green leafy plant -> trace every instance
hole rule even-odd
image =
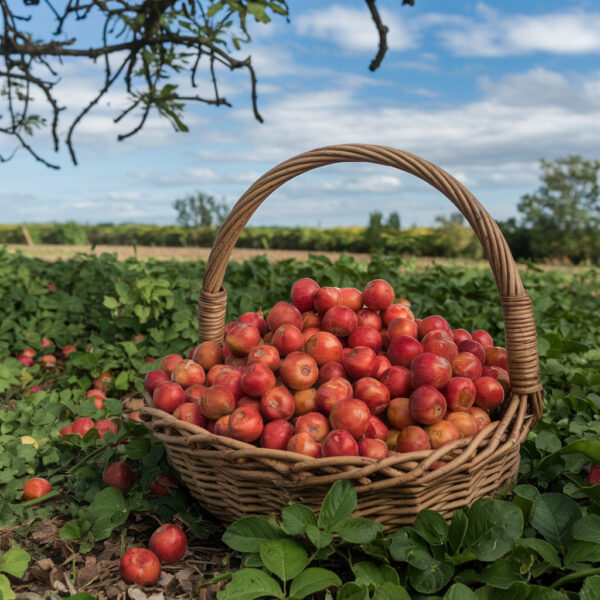
[[[9,550],[0,554],[0,597],[3,600],[14,600],[16,596],[11,587],[9,579],[6,574],[17,578],[21,578],[26,570],[30,560],[30,555],[17,545],[13,543]]]

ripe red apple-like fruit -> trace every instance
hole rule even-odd
[[[358,327],[363,326],[368,326],[373,328],[377,330],[377,331],[381,330],[383,325],[381,317],[377,311],[367,308],[361,308],[357,313],[358,324],[357,325]]]
[[[129,466],[123,461],[108,464],[103,475],[102,481],[112,487],[119,489],[125,496],[131,488],[133,484],[133,473]]]
[[[313,310],[309,310],[302,313],[302,331],[304,332],[310,329],[320,330],[321,324],[321,319],[319,315]]]
[[[161,359],[159,365],[162,370],[166,371],[169,377],[171,376],[173,370],[177,364],[183,360],[183,357],[177,354],[169,354]]]
[[[174,417],[182,421],[193,424],[200,427],[205,427],[207,422],[206,418],[202,413],[200,405],[194,402],[185,402],[179,405],[173,412]]]
[[[84,437],[87,432],[95,426],[94,422],[92,419],[85,417],[79,417],[73,422],[72,427],[72,433]]]
[[[387,357],[387,356],[383,354],[379,354],[377,357],[377,365],[374,377],[381,381],[383,377],[387,370],[388,370],[392,367],[391,363]]]
[[[52,490],[52,486],[47,479],[38,477],[28,479],[24,484],[22,498],[24,501],[41,498]]]
[[[228,421],[227,430],[229,436],[238,440],[250,443],[258,439],[262,435],[264,425],[262,417],[259,411],[255,408],[248,406],[236,408],[231,414]]]
[[[161,369],[157,369],[147,373],[144,379],[144,388],[148,394],[153,395],[154,391],[159,384],[170,380],[170,376],[165,370]]]
[[[309,388],[304,390],[298,390],[293,394],[295,406],[294,416],[300,416],[316,410],[317,406],[316,398],[317,390],[314,388]]]
[[[359,346],[355,348],[344,358],[343,363],[345,369],[349,376],[354,379],[358,379],[362,377],[369,377],[375,374],[375,372],[377,365],[377,358],[375,353],[372,349],[365,346]]]
[[[387,351],[387,356],[392,364],[407,367],[409,367],[416,356],[422,354],[423,348],[420,342],[416,339],[410,336],[403,335],[393,339],[390,342]]]
[[[386,442],[380,439],[366,438],[358,442],[359,455],[377,460],[381,460],[387,456],[388,449]]]
[[[210,368],[206,375],[206,385],[210,387],[215,384],[215,379],[219,373],[225,370],[233,371],[236,369],[230,365],[222,364],[217,364]]]
[[[34,363],[34,359],[32,357],[21,354],[16,359],[27,367],[31,367]]]
[[[410,366],[411,384],[414,389],[424,385],[431,385],[438,389],[442,389],[448,382],[452,376],[452,367],[449,361],[437,354],[424,352],[413,359]]]
[[[412,418],[419,423],[425,425],[430,425],[441,421],[445,416],[447,409],[446,400],[442,393],[436,388],[430,385],[422,385],[414,390],[409,399],[409,408]]]
[[[25,348],[21,354],[22,356],[26,356],[32,358],[36,355],[36,351],[32,348]]]
[[[412,390],[409,368],[395,365],[387,369],[380,378],[380,381],[389,389],[391,398],[400,397],[408,397]]]
[[[474,416],[468,412],[458,411],[456,412],[448,412],[445,417],[445,420],[451,422],[456,427],[460,434],[461,438],[471,437],[477,434],[479,430],[479,425]]]
[[[100,410],[104,408],[104,404],[103,400],[106,399],[106,394],[100,390],[95,389],[91,389],[86,392],[86,398],[92,397],[95,407]]]
[[[160,561],[170,564],[175,563],[182,559],[187,550],[188,543],[186,535],[180,527],[175,524],[169,523],[161,526],[151,535],[149,542],[149,548],[157,556]]]
[[[75,345],[69,344],[70,345],[66,345],[62,348],[61,352],[64,358],[67,358],[70,353],[78,351]]]
[[[476,393],[475,404],[480,407],[489,410],[493,409],[501,405],[504,399],[504,389],[499,381],[490,377],[481,377],[474,382],[476,389]]]
[[[321,365],[319,369],[319,373],[317,381],[318,384],[321,384],[335,377],[339,377],[346,378],[346,372],[343,366],[340,362],[335,361],[331,361],[325,363]]]
[[[160,562],[157,556],[151,550],[144,548],[131,548],[125,552],[120,561],[120,573],[123,580],[128,584],[137,584],[143,586],[154,586],[159,580],[161,571]]]
[[[54,343],[50,339],[43,337],[41,343],[42,350],[52,345]]]
[[[340,305],[331,308],[322,316],[322,329],[331,333],[338,337],[347,337],[357,328],[358,320],[356,313],[349,307]]]
[[[227,414],[231,414],[235,408],[236,400],[234,396],[230,390],[222,385],[216,384],[206,390],[200,401],[201,410],[204,416],[209,419],[216,420],[222,416]]]
[[[361,291],[356,288],[351,287],[341,288],[342,300],[342,305],[348,307],[355,312],[357,312],[362,308],[363,304],[362,295]]]
[[[370,348],[377,353],[383,348],[383,339],[381,333],[377,330],[368,326],[359,326],[349,335],[347,343],[350,348],[354,348],[358,346],[365,346]]]
[[[483,366],[485,363],[485,350],[482,345],[478,342],[474,340],[465,340],[458,345],[458,353],[469,352],[475,355],[479,360]]]
[[[319,284],[311,278],[302,278],[293,283],[291,290],[291,302],[301,313],[312,309],[315,295],[320,288]]]
[[[65,439],[67,435],[75,433],[73,431],[73,427],[71,424],[60,429],[59,432],[61,439]]]
[[[399,452],[412,452],[432,449],[429,437],[423,428],[415,425],[410,425],[400,431],[397,437],[397,441],[396,450]]]
[[[214,383],[213,385],[221,385],[230,391],[237,402],[244,394],[244,391],[241,382],[241,372],[235,368],[231,370],[223,370],[215,376]]]
[[[437,449],[453,441],[460,439],[461,436],[459,431],[453,423],[447,420],[442,420],[437,423],[425,427],[425,430],[429,437],[433,449]]]
[[[200,364],[190,359],[184,359],[177,364],[174,368],[171,375],[171,380],[181,385],[184,389],[194,384],[204,384],[206,379],[205,371]]]
[[[158,409],[166,412],[171,413],[181,404],[185,402],[185,392],[179,383],[168,381],[160,384],[156,387],[152,396],[154,405]]]
[[[313,305],[316,312],[322,316],[332,307],[341,305],[342,301],[342,293],[340,288],[328,286],[324,286],[319,289],[314,296]]]
[[[375,415],[371,415],[369,418],[369,423],[365,435],[366,438],[379,439],[385,441],[387,440],[389,434],[389,430],[385,423]]]
[[[286,450],[289,442],[295,431],[293,426],[289,421],[283,420],[274,420],[265,424],[260,439],[260,443],[261,447],[271,449]]]
[[[333,406],[342,399],[352,398],[353,392],[352,385],[347,379],[339,377],[334,377],[320,385],[317,390],[316,397],[316,401],[319,411],[326,415],[329,415]]]
[[[201,384],[194,384],[185,389],[185,393],[186,403],[194,403],[199,405],[201,398],[204,393],[208,388],[208,386]]]
[[[225,337],[225,343],[234,357],[246,357],[252,347],[256,346],[260,341],[261,336],[259,330],[253,325],[246,323],[241,323],[237,322],[228,332]]]
[[[317,442],[321,443],[325,438],[331,429],[329,420],[322,413],[316,412],[312,412],[299,416],[296,422],[294,430],[294,434],[303,433],[307,433]]]
[[[382,382],[372,377],[364,377],[355,381],[353,387],[354,397],[363,401],[369,409],[371,414],[376,415],[385,411],[390,400],[390,391]]]
[[[116,436],[118,429],[117,424],[112,421],[108,419],[101,419],[96,422],[95,427],[99,434],[100,438],[103,438],[104,434],[110,431]]]
[[[332,429],[342,429],[350,432],[354,438],[358,439],[365,435],[368,426],[371,413],[365,402],[356,398],[350,398],[338,401],[332,408],[329,418]]]
[[[483,409],[477,406],[474,406],[469,409],[468,413],[474,417],[478,425],[480,431],[487,425],[492,422],[491,421],[489,414]]]
[[[437,315],[432,315],[424,318],[418,325],[418,335],[420,340],[430,331],[436,329],[445,329],[451,336],[451,330],[450,326],[448,322],[444,317]]]
[[[170,496],[174,495],[174,488],[178,488],[179,484],[177,480],[169,473],[162,473],[158,475],[156,480],[152,482],[150,490],[153,495],[164,496]]]
[[[342,345],[339,339],[333,333],[326,331],[318,331],[305,342],[305,352],[311,356],[316,362],[320,366],[330,362],[337,362],[342,360]]]
[[[248,354],[247,363],[249,365],[257,363],[263,364],[275,372],[279,369],[280,363],[280,356],[278,350],[273,345],[265,344],[260,344],[252,348]]]
[[[409,336],[415,338],[417,337],[417,326],[415,320],[400,317],[392,320],[387,327],[387,335],[389,340],[402,336]]]
[[[48,367],[54,367],[56,364],[56,358],[54,355],[48,354],[50,355],[45,355],[41,356],[41,360],[47,368]]]
[[[262,315],[262,312],[246,312],[239,317],[238,322],[251,324],[257,328],[262,336],[267,333],[267,327],[266,322]]]
[[[318,377],[319,371],[317,364],[313,357],[304,352],[296,351],[286,356],[281,364],[279,374],[283,383],[293,390],[301,390],[311,388],[316,382]]]
[[[463,377],[453,377],[442,390],[447,402],[448,411],[468,411],[475,402],[476,392],[475,385],[471,379]]]
[[[358,444],[356,440],[349,431],[342,429],[333,429],[330,432],[322,443],[321,453],[323,457],[348,456],[359,456]]]
[[[460,328],[458,329],[453,329],[452,332],[454,342],[458,346],[462,341],[467,340],[471,340],[472,338],[470,333],[465,329]]]
[[[284,301],[279,301],[271,308],[267,316],[266,321],[267,327],[271,332],[275,332],[281,325],[290,324],[301,330],[302,326],[302,316],[300,311],[294,305]]]
[[[398,303],[394,303],[389,306],[385,310],[382,315],[382,320],[384,325],[388,327],[394,319],[399,318],[414,320],[414,316],[411,310],[406,306],[402,304]],[[416,337],[416,331],[415,334]]]
[[[241,375],[241,382],[242,388],[246,394],[252,397],[259,398],[269,389],[275,386],[276,380],[274,373],[270,368],[260,363],[254,363],[245,367]]]
[[[228,415],[224,415],[215,421],[207,421],[207,429],[216,435],[220,435],[222,436],[229,437],[228,430],[228,424],[231,414],[226,414]],[[212,423],[212,432],[210,427]]]
[[[410,425],[417,425],[417,421],[411,416],[409,405],[409,398],[405,397],[399,397],[395,398],[392,398],[387,408],[387,419],[390,425],[394,429],[401,430]]]
[[[426,341],[424,340],[422,344],[424,353],[433,353],[446,359],[451,363],[456,357],[458,353],[457,345],[452,341],[444,339],[435,339],[431,338]]]
[[[282,324],[274,333],[270,343],[278,350],[280,356],[284,356],[292,352],[303,350],[305,339],[300,329],[290,324]]]
[[[482,376],[482,364],[477,356],[470,352],[459,352],[456,357],[452,362],[452,368],[453,376],[460,377],[465,377],[474,381]]]
[[[494,346],[493,338],[487,331],[483,330],[474,330],[471,335],[472,339],[477,342],[485,349]]]
[[[223,353],[221,347],[216,342],[210,341],[204,341],[194,348],[191,358],[202,366],[207,373],[214,365],[223,363],[224,359]]]
[[[265,420],[276,420],[280,419],[287,420],[293,416],[295,409],[295,404],[293,396],[287,388],[283,386],[276,386],[266,391],[261,398],[260,403],[260,411]]]
[[[290,439],[287,446],[287,451],[294,452],[315,458],[319,458],[321,456],[322,446],[320,443],[315,442],[311,436],[307,433],[304,432],[293,435]]]
[[[492,347],[485,347],[486,360],[485,365],[493,367],[499,367],[506,371],[508,371],[509,366],[507,352],[505,348],[492,346]]]
[[[510,377],[507,371],[501,367],[495,366],[484,366],[480,375],[494,378],[498,380],[501,384],[505,392],[505,396],[508,395],[510,388]]]
[[[362,296],[364,306],[373,310],[385,310],[391,305],[394,299],[395,295],[393,288],[388,282],[382,279],[374,279],[368,283],[363,290]]]

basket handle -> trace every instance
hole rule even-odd
[[[343,162],[366,162],[394,167],[420,178],[445,195],[463,215],[476,234],[486,254],[498,289],[503,310],[512,393],[530,394],[541,390],[538,361],[536,328],[531,300],[523,285],[516,265],[506,242],[496,223],[475,197],[456,179],[439,167],[411,153],[385,146],[358,144],[342,144],[318,148],[296,156],[276,166],[253,183],[233,207],[217,234],[208,259],[198,306],[199,335],[201,340],[223,341],[226,309],[226,293],[222,286],[224,275],[234,246],[250,218],[264,200],[275,190],[288,181],[305,172],[322,166]]]

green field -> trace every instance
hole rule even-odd
[[[219,600],[284,597],[279,569],[251,548],[260,545],[259,537],[246,531],[246,545],[234,541],[231,533],[221,542],[222,529],[182,491],[173,497],[149,495],[150,484],[160,472],[168,470],[163,448],[138,421],[120,420],[118,433],[98,439],[94,431],[82,438],[61,439],[58,430],[78,417],[117,418],[141,396],[144,374],[154,367],[144,359],[188,351],[197,341],[196,304],[202,281],[204,263],[129,259],[120,263],[114,255],[82,256],[49,262],[0,250],[0,485],[0,591],[10,599],[9,583],[15,591],[42,593],[51,586],[38,562],[47,559],[72,583],[65,593],[86,593],[78,599],[115,597],[119,579],[115,565],[126,546],[145,546],[156,522],[175,519],[186,526],[194,556],[166,570],[174,575],[190,564],[193,592],[172,584],[171,598],[199,598],[198,586],[217,573],[236,572],[228,588],[224,577]],[[546,397],[544,418],[521,448],[521,468],[516,487],[488,505],[475,505],[448,528],[438,515],[424,513],[417,524],[389,537],[365,524],[363,540],[349,541],[337,536],[321,548],[302,531],[273,549],[299,568],[314,575],[331,584],[331,599],[371,598],[520,599],[597,599],[600,588],[600,486],[585,482],[590,463],[600,463],[600,269],[542,270],[530,264],[522,269],[522,278],[532,297],[538,329],[541,372]],[[500,302],[489,270],[476,266],[421,266],[409,259],[376,256],[360,263],[345,255],[336,262],[316,255],[303,263],[292,259],[272,263],[264,256],[242,263],[230,263],[225,280],[229,298],[228,319],[288,298],[291,285],[299,277],[312,277],[322,285],[362,287],[376,276],[389,280],[398,294],[411,300],[415,315],[444,314],[454,328],[487,329],[502,346],[504,334]],[[127,495],[101,482],[105,465],[123,459],[141,475]],[[40,505],[20,501],[24,481],[34,475],[48,478],[56,490]],[[85,395],[95,378],[108,370],[113,374],[105,407],[99,411]],[[57,367],[46,367],[38,360],[28,369],[15,358],[26,348],[58,356]],[[100,565],[107,577],[86,580],[91,564]],[[60,350],[70,343],[78,348],[65,361]],[[23,435],[34,437],[40,447],[20,442]],[[13,542],[29,554],[8,549]],[[42,351],[42,338],[53,342]]]

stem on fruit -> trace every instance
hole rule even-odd
[[[594,568],[580,571],[566,575],[559,579],[549,586],[552,589],[556,589],[563,584],[585,578],[589,576],[600,574],[600,568]]]

